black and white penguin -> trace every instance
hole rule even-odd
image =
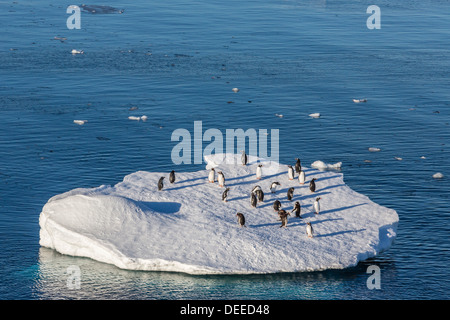
[[[305,172],[302,170],[301,170],[298,177],[299,184],[303,185],[305,182]]]
[[[259,181],[261,179],[262,175],[262,169],[263,165],[261,164],[260,163],[257,167],[256,172],[256,177]]]
[[[208,176],[208,180],[210,183],[214,183],[215,181],[215,170],[216,169],[212,168],[211,169]]]
[[[293,210],[290,212],[294,212],[295,210],[295,216],[299,218],[301,218],[301,206],[299,202],[300,201],[297,201],[294,206]]]
[[[258,185],[256,185],[252,190],[251,192],[254,193],[258,190],[261,190],[261,187]]]
[[[242,150],[241,161],[243,166],[247,165],[248,161],[248,157],[245,152],[245,150]]]
[[[237,213],[236,215],[238,218],[238,222],[241,227],[246,227],[245,224],[245,218],[243,214],[241,213]]]
[[[258,201],[263,202],[264,200],[264,194],[262,190],[261,189],[257,189],[259,190],[255,190],[257,191],[255,192],[258,199]]]
[[[316,186],[315,182],[316,178],[314,178],[310,181],[309,188],[311,192],[315,192],[316,190]]]
[[[312,226],[310,222],[307,222],[306,230],[307,232],[308,237],[312,238],[313,236],[314,231]]]
[[[222,200],[225,202],[227,202],[228,194],[228,190],[229,192],[230,188],[226,188],[222,195]]]
[[[300,173],[301,169],[301,163],[299,158],[295,158],[296,161],[295,168],[296,173]]]
[[[290,165],[288,165],[288,178],[289,180],[293,180],[294,178],[294,170],[292,166]]]
[[[287,197],[289,201],[292,201],[294,191],[294,187],[290,187],[292,188],[289,188],[287,193]]]
[[[175,181],[175,172],[176,171],[172,170],[169,175],[169,181],[170,183],[174,183]]]
[[[281,208],[281,202],[278,200],[276,200],[273,204],[274,211],[279,211]]]
[[[218,183],[220,187],[224,187],[225,185],[225,179],[224,175],[222,171],[219,171],[218,174]]]
[[[276,193],[276,191],[277,187],[281,185],[279,182],[272,182],[271,187],[270,185],[270,189],[271,193]]]
[[[318,197],[317,197],[314,202],[314,206],[315,214],[319,214],[320,210],[320,205],[319,200],[322,198]]]
[[[287,227],[288,215],[290,215],[290,213],[289,213],[284,210],[280,210],[279,213],[280,220],[282,223],[280,227],[285,227],[285,228]]]
[[[250,197],[251,206],[254,208],[256,208],[257,204],[257,199],[255,194],[253,193],[251,193],[251,199]]]
[[[163,181],[165,177],[161,177],[158,182],[158,190],[160,191],[162,190],[164,185],[163,182]]]

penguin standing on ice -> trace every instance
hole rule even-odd
[[[257,204],[257,199],[255,194],[253,193],[251,193],[251,199],[250,197],[251,206],[254,208],[256,208]]]
[[[218,183],[220,187],[224,187],[225,185],[225,179],[224,175],[222,171],[219,171],[218,174]]]
[[[172,170],[169,175],[169,181],[170,183],[174,183],[175,181],[175,172],[176,171]]]
[[[316,190],[316,186],[315,182],[316,178],[314,178],[310,181],[309,188],[311,192],[315,192]]]
[[[255,192],[258,199],[258,201],[263,202],[264,200],[264,194],[262,190],[261,189],[257,189],[259,190],[255,190],[257,191]]]
[[[308,237],[312,238],[313,236],[314,231],[312,226],[310,222],[307,222],[306,230],[307,232]]]
[[[279,185],[280,187],[280,183],[278,182],[272,182],[271,187],[270,185],[270,189],[271,193],[276,193],[276,190]]]
[[[303,185],[305,182],[305,172],[302,170],[301,170],[298,177],[299,184]]]
[[[163,181],[165,177],[161,177],[158,182],[158,190],[160,191],[162,190],[164,186]]]
[[[256,193],[257,190],[261,190],[261,187],[258,185],[256,185],[252,190],[251,192],[254,193]]]
[[[231,188],[226,188],[222,195],[222,200],[223,202],[227,202],[228,194],[228,193],[230,189]]]
[[[273,204],[274,211],[279,211],[281,208],[281,202],[278,200],[276,200]]]
[[[300,214],[301,212],[301,206],[299,202],[300,201],[297,201],[294,206],[293,210],[290,212],[294,212],[295,210],[295,216],[299,218],[301,218]]]
[[[300,173],[301,169],[301,163],[299,158],[295,158],[296,161],[295,168],[296,173]]]
[[[320,205],[319,200],[322,198],[318,197],[317,197],[314,202],[314,206],[315,214],[319,214],[320,210]]]
[[[245,152],[245,150],[242,150],[241,161],[243,166],[246,166],[248,162],[248,157]]]
[[[280,227],[285,227],[285,228],[287,227],[288,215],[290,215],[290,213],[289,213],[284,210],[280,210],[279,213],[280,220],[282,223]]]
[[[238,218],[238,222],[241,227],[246,227],[245,224],[245,218],[243,214],[238,212],[236,215]]]
[[[257,166],[256,173],[256,177],[259,181],[261,179],[262,175],[262,166],[264,165],[260,164]]]
[[[289,201],[292,201],[294,191],[294,187],[290,187],[292,188],[289,188],[287,193],[287,197]]]
[[[288,176],[289,180],[293,180],[294,178],[294,170],[292,166],[290,165],[288,165]]]
[[[214,183],[215,181],[215,170],[216,169],[212,168],[211,169],[208,176],[208,180],[210,183]]]

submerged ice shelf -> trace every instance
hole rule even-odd
[[[87,257],[125,269],[136,270],[172,271],[194,274],[264,273],[312,271],[350,267],[389,248],[395,238],[399,218],[395,211],[376,204],[367,197],[352,190],[345,184],[341,173],[305,168],[306,184],[300,185],[297,179],[288,180],[287,165],[270,164],[262,159],[250,156],[248,166],[243,166],[240,161],[241,155],[227,154],[206,156],[207,168],[196,172],[176,172],[176,182],[171,184],[166,173],[139,171],[126,176],[123,181],[113,186],[102,186],[95,188],[80,188],[52,197],[43,208],[40,217],[40,244],[68,255]],[[301,219],[291,212],[287,228],[280,228],[281,222],[272,205],[278,198],[283,208],[290,213],[296,200],[301,204]],[[221,197],[224,190],[215,183],[208,183],[208,174],[211,167],[224,173],[226,186],[230,188],[228,202],[223,202]],[[260,185],[265,195],[264,202],[258,202],[256,209],[250,206],[250,193],[255,185]],[[237,222],[236,212],[244,213],[247,228],[240,227]],[[314,229],[314,237],[309,239],[306,233],[306,222],[311,222]],[[314,214],[313,202],[316,197],[320,197],[321,213]],[[263,164],[262,179],[257,181],[255,173],[258,162]],[[317,192],[311,193],[307,185],[312,178],[316,178]],[[281,184],[274,195],[269,191],[270,183],[277,181]],[[295,187],[293,201],[287,200],[286,192],[291,187]],[[157,182],[161,176],[165,176],[163,191],[158,191]]]

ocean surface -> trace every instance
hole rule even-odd
[[[0,299],[350,299],[449,299],[450,279],[450,148],[450,4],[449,0],[365,1],[288,0],[210,1],[111,1],[88,5],[107,5],[120,10],[81,10],[81,29],[68,29],[66,23],[70,15],[65,11],[72,2],[0,0],[0,283]],[[225,133],[226,129],[279,129],[279,155],[281,163],[294,163],[294,158],[301,157],[304,167],[319,159],[330,164],[341,161],[345,182],[353,189],[379,204],[396,210],[400,218],[396,240],[389,250],[352,268],[319,272],[258,275],[196,276],[166,272],[132,272],[85,258],[65,256],[39,245],[39,215],[48,198],[75,188],[117,184],[126,175],[136,171],[198,171],[206,164],[174,165],[171,158],[173,130],[184,128],[193,133],[194,121],[202,121],[203,129],[216,128]],[[381,29],[369,29],[365,21],[372,15],[365,10],[374,3],[381,9]],[[380,269],[381,288],[369,290],[367,267],[377,265]],[[80,289],[69,289],[67,269],[74,265],[81,269]],[[148,121],[132,121],[127,117],[147,115]],[[353,103],[353,98],[366,98],[366,103]],[[322,116],[315,120],[307,115],[318,112]],[[438,171],[445,175],[440,180],[432,177]],[[74,124],[73,120],[89,120],[83,125]],[[84,54],[71,54],[72,49],[83,50]],[[370,147],[380,148],[380,152],[368,152]]]

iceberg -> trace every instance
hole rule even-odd
[[[321,170],[325,170],[329,169],[333,170],[338,170],[341,168],[342,164],[342,162],[338,162],[334,164],[329,164],[319,160],[317,160],[311,164],[311,167]]]
[[[307,184],[301,186],[296,179],[289,181],[286,165],[252,156],[246,166],[241,165],[240,154],[205,155],[206,169],[193,172],[176,172],[176,182],[171,183],[165,178],[163,190],[159,191],[157,185],[161,176],[168,177],[169,173],[139,171],[125,176],[123,181],[111,186],[104,185],[94,188],[78,188],[53,197],[45,204],[39,217],[41,246],[51,248],[65,255],[86,257],[124,269],[133,270],[181,272],[191,274],[251,274],[289,272],[300,272],[347,268],[376,255],[390,247],[395,239],[399,218],[395,211],[372,202],[369,198],[350,189],[344,182],[342,173],[303,168],[306,174],[306,182],[316,177],[316,193],[311,193]],[[279,200],[283,209],[290,213],[297,200],[301,205],[301,218],[296,218],[294,212],[288,217],[287,228],[282,228],[278,213],[273,210],[274,200]],[[225,185],[229,189],[227,202],[222,201],[223,188],[207,180],[211,168],[223,172],[225,176]],[[257,184],[265,194],[263,202],[258,202],[255,209],[250,205],[250,194]],[[321,214],[315,214],[313,206],[314,198],[321,196]],[[246,221],[246,228],[238,225],[237,212],[243,213]],[[314,238],[308,238],[306,232],[307,221],[314,227]],[[281,184],[275,194],[269,191],[270,184],[276,180]],[[258,164],[262,164],[262,180],[257,180],[255,175]],[[293,200],[289,201],[285,193],[294,186]]]

